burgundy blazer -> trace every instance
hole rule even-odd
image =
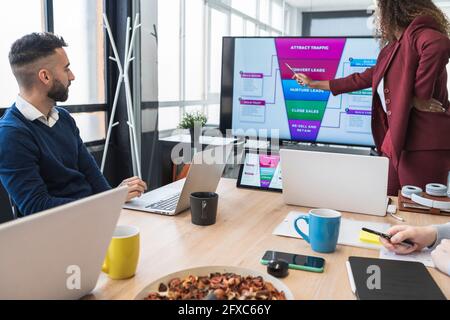
[[[450,39],[445,35],[439,32],[437,24],[431,16],[420,16],[415,19],[404,32],[399,40],[384,47],[380,53],[376,65],[362,73],[356,73],[347,77],[330,81],[331,92],[335,95],[359,90],[372,87],[373,93],[372,122],[373,137],[378,151],[380,152],[387,130],[390,129],[390,133],[393,152],[391,160],[393,165],[397,169],[402,151],[450,150],[450,115],[447,86],[447,73],[446,68],[450,55]],[[422,112],[412,107],[412,100],[414,96],[426,100],[433,98],[441,102],[446,110],[446,113],[438,113]],[[387,112],[384,111],[376,88],[384,77],[385,97]]]

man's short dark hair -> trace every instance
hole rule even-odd
[[[9,62],[12,67],[20,67],[34,62],[42,58],[52,55],[57,48],[67,47],[67,44],[62,37],[57,36],[51,33],[31,33],[19,39],[13,43],[9,56]]]
[[[45,58],[54,54],[56,49],[68,46],[63,38],[57,36],[51,33],[32,33],[21,38],[14,42],[9,53],[9,60],[13,74],[14,74],[20,87],[28,89],[31,88],[37,79],[37,68],[40,66],[35,66],[32,64],[43,58]]]

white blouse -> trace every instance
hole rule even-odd
[[[380,98],[382,105],[383,108],[385,112],[387,112],[387,108],[385,99],[384,88],[384,78],[382,78],[377,88],[377,92]]]

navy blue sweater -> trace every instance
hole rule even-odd
[[[22,215],[28,215],[61,205],[98,193],[103,192],[111,188],[99,169],[94,159],[88,152],[80,137],[78,129],[74,120],[66,110],[58,107],[59,119],[54,126],[50,128],[38,120],[32,121],[27,120],[20,112],[14,104],[0,120],[0,179],[3,185],[17,206]]]

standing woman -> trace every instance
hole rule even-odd
[[[295,76],[299,84],[322,90],[329,90],[335,95],[356,91],[371,87],[373,91],[372,130],[374,139],[378,152],[390,159],[388,191],[388,195],[397,195],[399,189],[405,185],[414,185],[423,188],[427,184],[433,182],[446,184],[450,165],[450,116],[447,85],[447,73],[446,68],[450,55],[450,24],[444,13],[430,0],[378,0],[378,29],[381,39],[382,48],[375,66],[362,73],[356,73],[344,78],[327,81],[314,81],[304,74],[299,74]]]

